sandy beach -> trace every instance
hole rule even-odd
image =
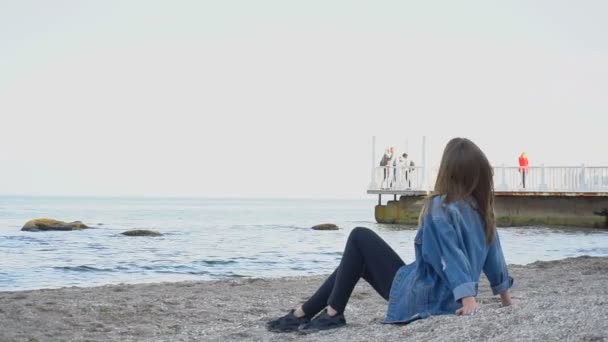
[[[510,271],[517,281],[512,291],[516,304],[510,307],[500,307],[499,299],[490,294],[487,282],[483,279],[479,298],[481,310],[476,316],[460,317],[449,315],[433,317],[404,326],[381,324],[387,305],[363,280],[357,287],[347,308],[346,315],[348,324],[346,328],[309,335],[268,333],[265,329],[265,322],[287,311],[290,307],[306,298],[320,284],[323,276],[271,279],[243,279],[227,281],[165,283],[128,285],[111,285],[88,288],[68,288],[0,293],[0,341],[379,341],[383,340],[440,341],[482,340],[501,341],[608,341],[608,257],[578,257],[558,261],[538,262],[524,266],[510,265]]]

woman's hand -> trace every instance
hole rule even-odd
[[[479,307],[475,299],[475,297],[463,297],[462,300],[463,307],[459,309],[456,311],[456,315],[460,316],[463,315],[471,315],[476,313]]]

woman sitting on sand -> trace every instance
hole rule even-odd
[[[415,238],[415,261],[407,266],[399,257],[379,236],[369,229],[358,227],[351,231],[339,266],[308,301],[292,310],[286,315],[267,323],[268,330],[276,332],[287,332],[292,331],[311,332],[341,327],[346,324],[344,313],[349,298],[358,280],[363,277],[389,303],[385,323],[406,323],[433,315],[445,314],[470,315],[476,313],[478,306],[475,297],[478,293],[478,282],[481,272],[485,273],[495,295],[500,294],[503,306],[511,305],[509,290],[514,280],[509,276],[494,221],[494,202],[492,169],[484,153],[470,140],[456,137],[448,143],[444,151],[433,194],[428,200],[421,213],[419,229]]]

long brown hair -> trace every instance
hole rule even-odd
[[[478,146],[468,139],[464,138],[454,138],[448,142],[444,150],[434,189],[429,199],[428,208],[433,197],[445,195],[444,203],[448,204],[455,201],[462,200],[469,202],[480,214],[485,224],[485,230],[488,245],[492,242],[495,234],[494,197],[493,170],[487,158]],[[471,203],[471,199],[475,199],[475,204]]]

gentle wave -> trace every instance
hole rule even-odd
[[[217,265],[226,265],[233,264],[237,263],[237,261],[231,260],[201,260],[196,262],[198,263],[212,266]]]
[[[579,249],[578,249],[575,251],[579,254],[587,254],[596,255],[601,254],[608,255],[608,247],[596,247],[598,248]]]
[[[53,267],[53,269],[65,271],[76,272],[112,272],[115,270],[103,268],[99,268],[85,265],[81,265],[79,266],[67,266]]]

